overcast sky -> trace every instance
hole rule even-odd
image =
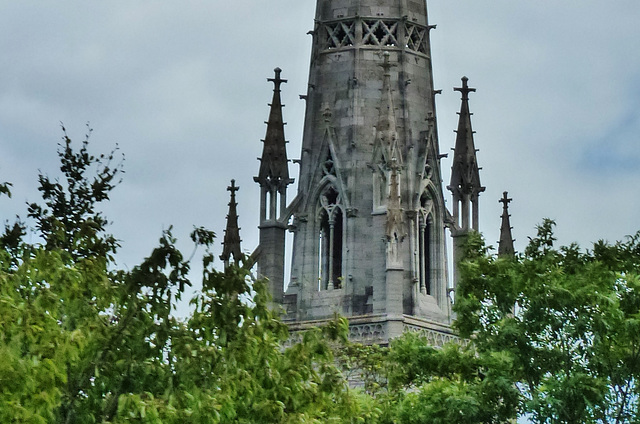
[[[17,213],[26,216],[24,202],[37,200],[37,170],[53,175],[57,173],[56,147],[61,138],[60,121],[78,144],[85,135],[87,121],[94,130],[89,147],[96,153],[109,151],[117,144],[126,157],[124,179],[104,209],[114,223],[110,230],[123,244],[117,259],[124,266],[132,267],[149,253],[163,230],[171,225],[189,252],[188,234],[194,224],[216,230],[221,242],[227,208],[229,179],[236,178],[243,249],[250,253],[258,243],[258,186],[254,183],[273,85],[267,81],[276,66],[283,68],[283,101],[290,158],[299,158],[304,105],[298,96],[306,91],[311,39],[306,33],[313,28],[314,0],[112,1],[0,1],[0,181],[12,181],[14,199],[0,198],[0,218],[9,220]],[[521,251],[543,217],[556,219],[558,240],[564,244],[576,241],[583,245],[601,238],[613,241],[640,230],[640,3],[636,0],[433,0],[428,3],[433,30],[432,41],[435,86],[444,90],[436,100],[441,149],[445,154],[454,144],[460,94],[452,90],[465,74],[475,89],[470,102],[483,184],[488,188],[481,196],[481,229],[491,245],[498,241],[502,191],[509,190],[516,248]],[[443,161],[444,181],[449,181],[450,159]],[[298,166],[291,164],[290,172],[297,177]]]

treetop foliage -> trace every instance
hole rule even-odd
[[[8,225],[0,241],[0,391],[0,422],[51,423],[226,423],[285,422],[289,423],[340,422],[346,417],[360,423],[374,405],[361,402],[337,368],[329,342],[346,338],[347,321],[340,318],[326,328],[307,331],[301,342],[288,349],[281,348],[288,337],[288,328],[269,307],[265,283],[252,277],[248,265],[230,267],[223,271],[214,270],[212,247],[215,233],[196,227],[191,236],[194,243],[204,248],[202,281],[192,302],[193,314],[180,320],[171,313],[187,286],[193,284],[189,271],[192,263],[175,246],[176,240],[169,229],[162,234],[158,245],[142,263],[130,270],[118,270],[112,261],[119,242],[105,230],[108,222],[97,207],[118,183],[123,163],[113,164],[117,153],[94,156],[88,150],[88,136],[77,150],[65,132],[59,151],[61,178],[51,178],[41,173],[39,182],[44,204],[30,203],[28,217],[36,223],[32,230],[24,222]],[[28,230],[35,232],[41,242],[30,244],[25,236]]]
[[[636,383],[640,370],[640,288],[639,271],[640,233],[614,244],[598,241],[591,250],[583,251],[575,244],[555,249],[553,233],[554,222],[546,219],[538,228],[537,236],[531,239],[524,253],[516,259],[500,258],[489,255],[480,237],[474,234],[469,241],[467,259],[461,264],[462,282],[459,286],[454,309],[458,313],[456,324],[461,336],[471,339],[479,354],[501,354],[511,362],[511,378],[519,393],[520,410],[529,414],[535,422],[590,423],[617,423],[638,422],[638,388]]]
[[[522,255],[499,259],[476,233],[469,235],[454,306],[459,342],[434,348],[418,333],[408,333],[385,346],[352,344],[347,340],[348,322],[338,316],[322,328],[312,329],[290,340],[289,330],[269,304],[265,281],[253,279],[248,262],[216,271],[212,249],[215,233],[196,227],[190,237],[201,253],[202,279],[196,282],[190,272],[194,254],[187,258],[178,250],[171,229],[164,231],[149,256],[131,270],[118,269],[113,258],[120,242],[107,232],[108,221],[97,208],[117,185],[123,172],[117,149],[106,155],[91,155],[87,137],[77,150],[65,132],[58,151],[61,176],[55,179],[42,174],[38,178],[43,204],[28,204],[28,218],[35,223],[32,229],[23,221],[5,225],[0,248],[0,422],[33,423],[403,423],[508,423],[523,415],[535,423],[638,423],[640,355],[640,233],[614,244],[598,242],[587,252],[574,245],[556,248],[552,221],[544,220]],[[191,301],[192,313],[182,320],[172,315],[176,303],[191,284],[199,289]],[[0,184],[0,194],[10,194],[10,183]]]
[[[124,156],[116,163],[117,146],[111,153],[95,156],[89,153],[88,148],[89,138],[92,131],[89,127],[80,149],[76,152],[72,147],[72,142],[63,126],[63,142],[59,144],[58,154],[61,164],[60,169],[63,178],[52,179],[43,173],[39,175],[39,188],[45,205],[34,203],[29,204],[29,217],[34,219],[39,235],[45,240],[47,249],[59,248],[67,252],[75,259],[89,255],[103,256],[112,261],[118,245],[117,239],[104,233],[107,220],[96,207],[101,202],[108,201],[110,192],[121,182],[120,175],[124,172],[123,167]]]

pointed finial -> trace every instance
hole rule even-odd
[[[460,87],[454,88],[454,91],[460,91],[462,94],[462,100],[469,100],[468,94],[471,92],[475,92],[477,90],[474,88],[470,88],[468,85],[468,79],[465,75],[461,78],[462,82],[462,87]]]
[[[486,189],[481,186],[479,172],[480,169],[477,162],[474,134],[471,123],[471,114],[469,110],[468,94],[476,89],[468,87],[468,77],[462,77],[462,87],[453,88],[456,91],[460,91],[462,95],[461,108],[459,114],[458,126],[454,152],[454,158],[452,168],[451,182],[448,188],[459,198],[465,193],[476,196]]]
[[[378,121],[375,126],[376,130],[376,139],[374,149],[374,161],[380,160],[376,155],[381,151],[385,165],[389,166],[392,157],[395,157],[398,163],[402,164],[402,156],[398,142],[399,138],[396,120],[391,79],[390,68],[396,65],[389,62],[390,56],[389,52],[386,51],[381,54],[385,59],[381,65],[384,71],[382,82],[381,97],[379,111]]]
[[[380,66],[382,67],[384,71],[384,75],[386,76],[390,75],[390,69],[396,65],[391,63],[390,60],[390,54],[387,50],[382,54],[383,58],[383,62]]]
[[[223,251],[219,258],[224,262],[225,268],[229,267],[230,259],[232,256],[236,263],[242,258],[241,243],[238,224],[237,204],[235,198],[235,194],[239,189],[239,187],[235,185],[235,179],[231,179],[231,185],[226,188],[230,193],[229,211],[227,217],[227,225],[224,233],[223,246]]]
[[[506,211],[508,208],[508,204],[513,200],[512,198],[508,198],[508,192],[506,191],[503,192],[503,196],[499,201],[499,203],[503,203],[503,209]]]
[[[227,187],[227,190],[231,192],[231,201],[232,203],[235,199],[235,192],[239,190],[239,187],[235,185],[235,179],[232,179],[231,181],[231,185]]]
[[[280,87],[282,83],[287,83],[287,80],[283,79],[281,79],[280,74],[281,76],[282,69],[278,67],[274,68],[275,78],[268,78],[267,80],[274,83],[274,91],[280,91]]]
[[[283,190],[289,184],[293,182],[289,177],[284,126],[280,87],[281,83],[285,83],[288,81],[281,78],[281,68],[274,68],[275,78],[268,78],[267,80],[274,83],[273,97],[270,106],[269,117],[267,123],[267,129],[265,137],[263,141],[263,151],[260,161],[260,167],[258,176],[253,179],[263,187],[269,186],[273,181],[277,185],[279,190]]]
[[[508,192],[504,190],[503,196],[498,202],[503,204],[503,213],[501,217],[502,221],[501,223],[500,236],[498,247],[498,257],[511,257],[515,255],[514,242],[512,235],[510,221],[510,216],[508,212],[508,204],[513,200],[508,197]]]

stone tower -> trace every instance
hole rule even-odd
[[[285,213],[287,200],[287,186],[295,181],[289,177],[282,109],[281,94],[281,84],[288,82],[280,77],[281,69],[275,68],[275,78],[267,80],[274,83],[273,97],[270,105],[270,110],[265,138],[263,142],[263,151],[258,176],[254,177],[254,181],[258,183],[261,189],[260,200],[260,222],[259,231],[260,243],[258,251],[251,256],[258,257],[258,275],[268,278],[270,291],[276,303],[282,303],[285,260],[285,240],[288,218]]]
[[[259,176],[255,178],[262,188],[260,246],[256,252],[260,274],[270,279],[274,301],[283,304],[286,318],[293,330],[318,323],[338,313],[349,318],[352,339],[368,343],[383,343],[407,330],[422,331],[437,345],[452,336],[449,327],[451,320],[445,230],[448,226],[454,235],[465,232],[446,208],[443,191],[434,97],[438,92],[433,85],[430,45],[430,33],[425,0],[317,0],[308,90],[305,96],[306,108],[297,197],[286,207],[273,205],[278,194],[283,197],[289,182],[279,100],[280,70],[276,68],[275,88]],[[281,260],[284,255],[284,228],[294,232],[291,275],[285,293]],[[278,154],[269,154],[267,146],[271,146]]]

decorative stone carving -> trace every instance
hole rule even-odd
[[[324,51],[352,47],[356,45],[393,47],[403,47],[409,50],[423,54],[428,54],[428,33],[430,28],[408,22],[402,23],[402,19],[391,19],[360,18],[356,19],[342,19],[338,21],[321,23],[318,32],[320,50]],[[361,28],[361,39],[358,38],[356,28]],[[403,34],[399,29],[403,29]]]
[[[405,43],[407,48],[411,50],[419,52],[425,54],[427,53],[427,36],[428,30],[427,28],[418,26],[410,23],[405,23]]]
[[[457,342],[465,345],[467,341],[460,338],[459,337],[449,333],[440,332],[435,330],[422,327],[404,323],[404,331],[408,331],[417,333],[423,336],[428,340],[429,344],[435,347],[442,347],[445,343],[450,342]]]
[[[355,42],[355,21],[342,21],[335,23],[328,23],[323,26],[323,33],[326,37],[324,41],[324,49],[331,49],[352,46]]]
[[[389,342],[389,334],[387,334],[386,323],[382,322],[373,322],[375,323],[353,324],[349,326],[349,340],[353,342],[367,344],[380,343],[385,344]],[[425,337],[430,345],[436,347],[442,347],[445,343],[452,342],[456,342],[465,345],[469,342],[453,334],[412,324],[405,323],[403,325],[403,331],[417,333]],[[287,348],[301,342],[305,330],[292,330],[289,338],[282,347]],[[320,322],[318,325],[323,326]]]
[[[363,36],[363,45],[388,46],[398,46],[397,33],[398,22],[389,20],[362,20]]]
[[[349,332],[349,339],[353,342],[357,342],[365,344],[385,342],[385,325],[381,323],[374,323],[370,324],[350,325]]]

